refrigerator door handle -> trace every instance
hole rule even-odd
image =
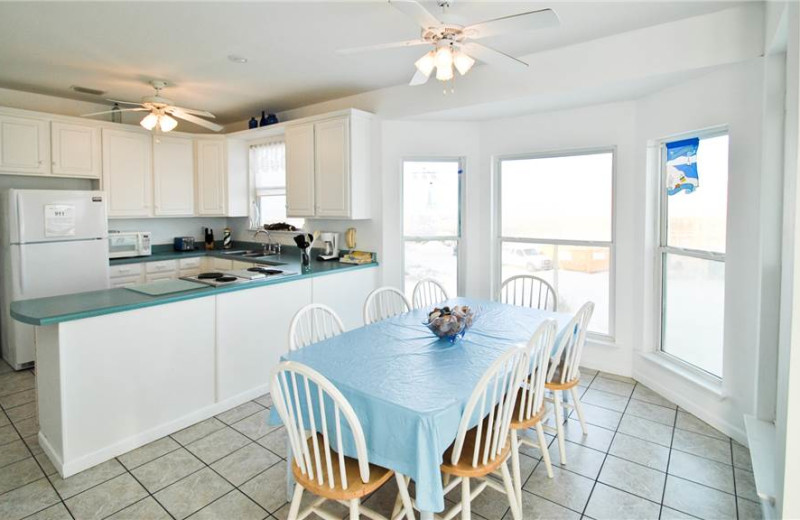
[[[26,263],[25,258],[25,246],[21,245],[17,247],[19,254],[19,282],[20,294],[24,295],[26,290],[26,274],[25,267]]]

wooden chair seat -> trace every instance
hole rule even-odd
[[[522,406],[521,400],[518,396],[512,416],[511,428],[515,430],[528,429],[533,427],[545,417],[547,409],[543,404],[539,410],[529,419],[520,421],[519,419],[521,406]]]
[[[370,480],[366,483],[362,482],[359,471],[358,460],[345,456],[345,471],[348,485],[347,490],[343,488],[340,477],[339,460],[338,454],[331,448],[331,460],[334,476],[334,488],[330,487],[326,476],[321,486],[316,479],[312,479],[307,475],[303,475],[297,463],[291,464],[295,480],[308,491],[319,496],[335,500],[349,500],[362,498],[376,491],[394,475],[393,471],[370,463]],[[312,463],[312,467],[317,468],[312,437],[309,437],[307,441],[309,453]],[[327,467],[324,454],[320,463],[325,476]],[[323,446],[323,439],[321,434],[317,434],[319,446]]]
[[[560,381],[562,377],[562,371],[564,368],[564,364],[562,361],[556,368],[553,374],[552,382],[549,381],[545,383],[545,387],[549,390],[567,390],[577,385],[580,381],[580,377],[577,377],[573,380],[562,383],[558,383],[555,381]]]
[[[474,451],[475,450],[478,428],[477,426],[467,431],[465,436],[460,458],[456,465],[452,463],[452,453],[454,448],[454,444],[447,449],[444,454],[444,462],[440,467],[442,473],[469,478],[480,477],[490,474],[500,467],[507,459],[510,453],[511,447],[510,438],[504,439],[504,445],[499,456],[484,465],[480,463],[480,456],[478,466],[473,467],[472,462]],[[481,438],[479,442],[484,445],[488,426],[488,420],[484,419],[481,431]]]

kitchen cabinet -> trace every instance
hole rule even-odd
[[[154,138],[153,155],[154,216],[192,216],[194,212],[194,151],[192,138],[187,137],[161,135]]]
[[[101,132],[99,127],[87,125],[83,125],[58,121],[52,121],[50,132],[52,151],[52,172],[53,176],[82,177],[97,179],[101,177],[102,168],[101,159]]]
[[[215,138],[195,138],[196,201],[196,214],[203,216],[248,216],[249,206],[249,192],[248,149],[246,141],[233,139],[229,140],[221,137]]]
[[[158,280],[173,279],[178,277],[178,260],[161,260],[163,261],[145,262],[146,281],[150,282]]]
[[[180,259],[178,261],[179,277],[194,276],[199,275],[202,271],[202,257],[196,257],[192,258]]]
[[[286,126],[287,215],[293,217],[305,217],[355,219],[370,219],[371,135],[372,118],[368,113],[352,110],[347,114],[311,122]]]
[[[207,265],[207,270],[212,271],[229,271],[233,269],[233,261],[228,259],[212,257],[206,257]]]
[[[151,134],[137,131],[109,129],[103,128],[102,133],[103,176],[102,177],[103,189],[107,194],[108,204],[108,217],[146,217],[152,215],[152,139]]]
[[[315,203],[314,198],[314,124],[307,124],[287,127],[285,135],[286,152],[286,189],[287,217],[305,217],[314,216]]]
[[[109,268],[109,278],[111,288],[120,287],[125,287],[143,283],[145,283],[145,273],[143,264],[125,264],[121,265],[114,265]]]
[[[327,305],[336,311],[345,326],[345,330],[350,330],[363,326],[363,304],[367,297],[377,286],[378,269],[360,269],[338,273],[327,276],[321,276],[313,278],[313,302]]]
[[[0,115],[0,171],[21,174],[40,174],[45,175],[50,172],[50,143],[49,124],[48,120],[4,115]]]

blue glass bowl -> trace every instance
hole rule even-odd
[[[454,342],[465,335],[474,322],[475,313],[471,308],[465,313],[455,313],[438,317],[422,323],[435,335],[440,338],[446,339],[451,342]]]

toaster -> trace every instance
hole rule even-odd
[[[175,251],[191,251],[195,249],[195,238],[190,236],[185,236],[181,237],[175,237],[173,243]]]

